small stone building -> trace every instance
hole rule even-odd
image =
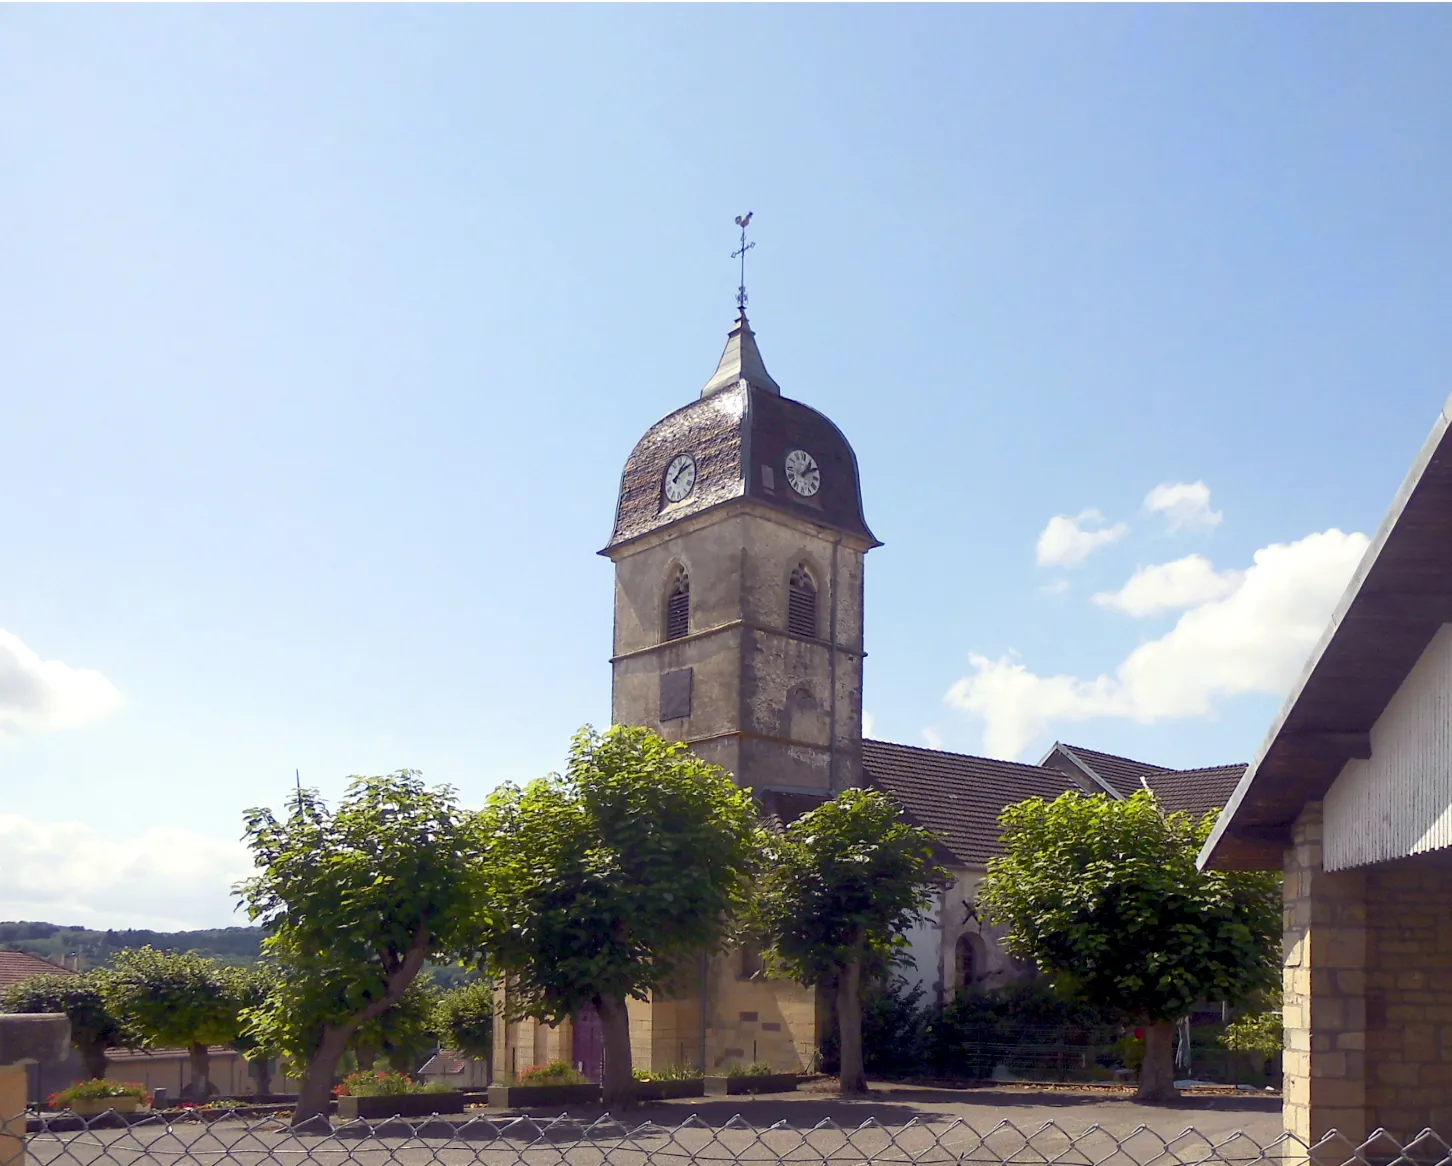
[[[1449,400],[1260,751],[1201,855],[1202,865],[1230,869],[1282,869],[1284,876],[1285,1128],[1303,1138],[1317,1138],[1332,1129],[1357,1139],[1381,1127],[1405,1138],[1429,1126],[1452,1138],[1452,432]]]

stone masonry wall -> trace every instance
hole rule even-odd
[[[1452,1139],[1452,851],[1443,850],[1366,868],[1367,894],[1366,1022],[1367,1102],[1370,1123],[1407,1137],[1429,1127]]]
[[[1321,803],[1309,803],[1294,827],[1294,844],[1285,855],[1284,1016],[1286,1033],[1284,1127],[1302,1139],[1315,1140],[1333,1129],[1358,1140],[1380,1127],[1403,1139],[1429,1127],[1452,1138],[1452,850],[1329,873],[1323,867]]]

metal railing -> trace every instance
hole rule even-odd
[[[247,1117],[231,1111],[197,1111],[182,1117],[104,1115],[86,1120],[67,1114],[30,1115],[25,1145],[28,1162],[45,1166],[262,1166],[267,1163],[330,1166],[682,1166],[817,1166],[975,1164],[982,1166],[1251,1166],[1262,1163],[1320,1166],[1452,1166],[1452,1147],[1429,1130],[1404,1143],[1381,1131],[1358,1143],[1332,1133],[1310,1146],[1291,1135],[1257,1138],[1243,1132],[1210,1136],[1189,1128],[1171,1136],[1142,1125],[1118,1134],[1096,1125],[1071,1131],[1054,1122],[1021,1125],[1007,1120],[979,1129],[962,1120],[885,1125],[871,1119],[852,1127],[826,1120],[805,1128],[779,1123],[758,1128],[739,1117],[715,1125],[693,1117],[676,1125],[628,1124],[606,1115],[593,1120],[457,1117],[331,1123],[319,1118],[313,1127],[290,1127],[285,1116]]]

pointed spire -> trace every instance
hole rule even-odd
[[[730,332],[716,371],[700,392],[703,398],[733,386],[739,381],[744,380],[757,389],[780,395],[780,388],[766,370],[744,309],[740,308],[736,323]]]

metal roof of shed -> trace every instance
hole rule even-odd
[[[1348,760],[1370,756],[1370,730],[1441,625],[1452,622],[1452,402],[1449,398],[1274,724],[1200,854],[1202,868],[1279,869],[1294,820],[1307,802],[1322,798]]]

